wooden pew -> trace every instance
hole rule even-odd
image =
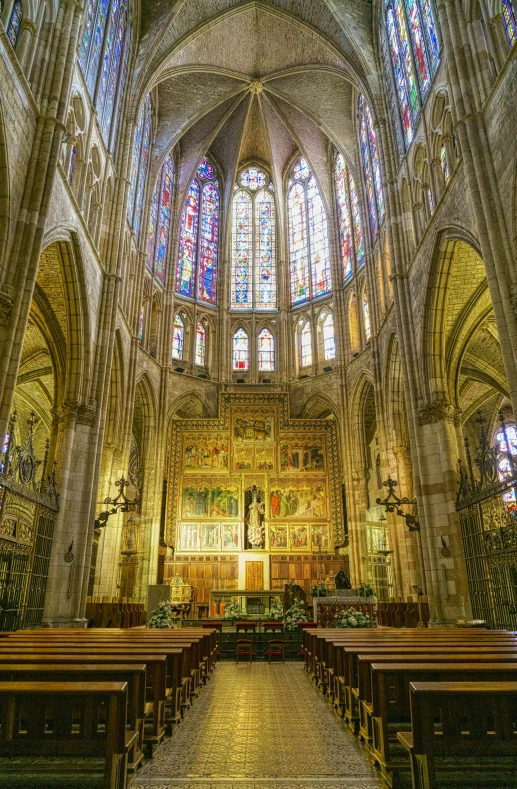
[[[104,759],[104,780],[103,785],[105,789],[127,789],[127,753],[138,733],[126,731],[127,684],[119,682],[92,683],[16,682],[1,682],[0,687],[0,756],[71,756],[70,765],[75,757],[95,757]],[[84,763],[82,759],[80,772],[84,772]],[[15,768],[19,774],[19,762]]]
[[[517,756],[516,712],[517,706],[517,682],[511,682],[437,682],[411,682],[411,732],[400,732],[397,740],[409,751],[414,789],[436,789],[436,761],[443,757],[448,757],[448,769],[465,773],[469,763],[475,768],[483,757],[491,757],[489,769],[496,772],[509,770],[515,782],[515,767]],[[441,722],[438,727],[435,722],[438,718]],[[504,760],[497,757],[511,757]]]
[[[379,662],[372,664],[372,702],[362,702],[362,719],[364,723],[367,743],[371,740],[370,751],[373,760],[380,768],[382,774],[391,786],[395,774],[402,768],[407,768],[407,762],[399,760],[393,752],[392,741],[397,739],[397,733],[390,739],[390,723],[396,720],[400,728],[400,723],[407,721],[408,727],[411,719],[410,704],[410,683],[415,682],[459,682],[466,680],[473,683],[517,681],[517,663],[484,663],[470,662],[466,663],[388,664]]]

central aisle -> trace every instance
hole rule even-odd
[[[156,789],[160,787],[197,787],[201,789],[270,789],[378,789],[385,785],[369,763],[359,744],[323,698],[311,684],[300,663],[275,664],[259,663],[251,664],[223,662],[218,665],[212,678],[172,737],[165,742],[153,758],[139,772],[135,785],[140,789]]]

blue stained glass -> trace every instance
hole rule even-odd
[[[361,111],[360,120],[360,144],[366,190],[366,194],[370,217],[370,223],[373,237],[375,237],[378,229],[377,214],[374,195],[373,178],[370,161],[368,135],[365,113]],[[360,109],[362,110],[363,106],[363,99],[360,95]]]
[[[168,249],[172,200],[173,166],[172,159],[169,155],[165,161],[162,170],[160,201],[158,215],[158,223],[154,264],[154,273],[161,283],[164,284],[165,280],[167,253]]]
[[[143,338],[144,325],[145,313],[145,305],[143,304],[142,303],[141,307],[139,319],[139,326],[138,337],[141,342]]]
[[[206,346],[206,332],[204,327],[202,323],[198,322],[196,329],[196,340],[195,359],[196,365],[201,366],[205,366]]]
[[[365,103],[364,108],[366,116],[368,131],[368,135],[370,154],[372,165],[375,193],[377,208],[379,224],[381,223],[384,217],[385,211],[381,172],[379,162],[377,149],[376,134],[373,127],[373,123],[369,106]]]
[[[191,184],[182,215],[180,232],[179,251],[176,278],[176,292],[180,295],[193,298],[195,294],[195,272],[200,194],[199,183],[194,179]]]
[[[407,27],[404,11],[402,5],[402,0],[394,0],[394,10],[398,37],[400,58],[404,69],[408,90],[409,98],[414,118],[418,114],[419,108],[416,79],[415,78],[411,56]]]
[[[214,176],[214,169],[210,163],[204,158],[200,162],[197,173],[202,180],[207,179],[212,179]]]
[[[331,268],[328,239],[328,230],[326,214],[315,178],[311,175],[307,187],[308,222],[310,245],[310,259],[312,278],[312,296],[317,297],[332,292]]]
[[[150,142],[151,126],[151,103],[149,93],[144,103],[145,114],[144,115],[144,125],[142,135],[142,142],[138,181],[138,185],[135,202],[135,208],[133,222],[133,228],[136,234],[139,232],[145,192],[145,187],[147,174]]]
[[[123,2],[120,7],[117,24],[116,33],[110,67],[109,78],[105,91],[105,101],[103,109],[100,94],[100,90],[97,106],[100,112],[102,107],[101,132],[105,143],[108,144],[115,100],[120,66],[126,32],[126,7]],[[108,48],[106,48],[106,53],[108,52]]]
[[[234,195],[232,215],[232,266],[231,289],[231,304],[232,308],[252,307],[252,287],[251,283],[252,271],[252,201],[250,195],[245,190],[241,190]]]
[[[349,172],[349,182],[351,209],[352,217],[354,238],[356,261],[357,269],[364,263],[365,252],[364,251],[364,239],[362,227],[361,213],[355,184],[351,174]]]
[[[380,39],[384,74],[384,79],[390,114],[392,122],[392,127],[395,133],[396,142],[399,158],[403,156],[405,149],[405,145],[402,134],[402,129],[400,116],[398,110],[398,101],[394,94],[393,86],[393,82],[391,78],[392,72],[388,50],[388,45],[387,36],[381,35]]]
[[[15,1],[13,8],[7,31],[7,36],[13,48],[15,48],[23,15],[22,12],[22,4],[20,0]]]
[[[142,107],[135,133],[132,158],[130,171],[127,210],[127,217],[130,224],[132,225],[133,216],[138,179],[140,155],[145,113],[145,103]]]
[[[267,191],[263,190],[255,197],[255,211],[256,221],[255,225],[256,247],[255,273],[256,293],[256,307],[263,309],[276,307],[276,265],[275,254],[276,250],[275,241],[275,208],[274,197]]]
[[[93,29],[96,6],[96,0],[88,0],[85,15],[85,19],[79,52],[79,61],[84,74],[86,72],[91,41],[93,33]]]
[[[309,299],[309,270],[307,228],[307,215],[305,201],[305,190],[301,183],[295,182],[291,187],[288,194],[288,229],[291,289],[291,300],[293,305],[301,303]]]
[[[111,59],[115,39],[118,9],[118,0],[112,0],[108,23],[107,27],[107,31],[99,83],[96,103],[96,107],[101,117],[101,131],[103,126],[102,121],[102,116],[110,72]]]
[[[394,76],[397,93],[406,148],[409,146],[413,138],[413,118],[410,107],[405,77],[400,57],[396,32],[393,10],[389,7],[386,14],[386,25],[393,67]]]
[[[428,50],[430,56],[433,75],[439,64],[439,45],[431,0],[420,0],[420,6],[422,15],[423,23]]]
[[[97,8],[97,13],[95,22],[87,72],[85,79],[90,96],[94,95],[97,78],[102,51],[109,0],[99,0]]]
[[[352,225],[348,189],[347,169],[342,154],[338,154],[336,158],[334,174],[337,206],[338,208],[338,219],[340,248],[343,279],[346,280],[353,275],[353,246]]]
[[[213,183],[207,183],[203,186],[202,197],[202,204],[198,285],[198,299],[212,305],[216,303],[216,284],[218,253],[219,195]]]
[[[511,48],[517,39],[517,24],[515,15],[511,0],[502,0],[502,16],[506,34],[510,46]]]
[[[146,249],[146,263],[150,270],[153,270],[156,235],[158,212],[158,206],[160,190],[160,177],[156,184],[150,209],[148,235]]]
[[[172,358],[180,360],[183,359],[184,335],[184,324],[179,314],[176,314],[174,319],[173,330]]]
[[[414,57],[416,65],[422,98],[426,97],[431,81],[431,77],[426,49],[422,30],[420,22],[420,17],[417,5],[417,0],[405,0],[409,28]]]
[[[114,148],[122,109],[124,90],[127,75],[130,50],[130,29],[126,38],[123,58],[122,71],[119,88],[119,94],[112,126],[113,126],[113,132],[111,138],[111,152]]]

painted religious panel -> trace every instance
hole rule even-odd
[[[324,438],[319,435],[302,435],[282,436],[280,443],[280,472],[325,472],[326,468]]]
[[[288,547],[288,526],[280,524],[271,524],[269,528],[269,546],[271,550],[277,549],[286,550]]]
[[[239,550],[241,549],[240,528],[241,528],[239,523],[223,523],[221,526],[221,542],[223,551],[228,551]]]
[[[327,517],[326,477],[311,477],[288,479],[279,477],[270,479],[270,508],[271,518],[282,518],[289,519],[293,518],[314,519],[322,519]]]
[[[295,550],[308,550],[309,542],[308,526],[305,524],[291,524],[289,528],[290,538],[290,549]]]
[[[255,466],[256,470],[265,471],[272,471],[275,467],[275,447],[256,447],[255,449]]]
[[[327,524],[311,524],[311,542],[312,548],[317,550],[320,546],[323,549],[329,549],[329,528]]]
[[[254,410],[252,411],[236,409],[233,421],[233,438],[234,444],[256,443],[260,444],[267,443],[273,443],[275,439],[275,417],[270,410]]]
[[[215,434],[194,434],[190,435],[185,435],[183,439],[183,473],[212,472],[228,471],[228,437]]]
[[[200,550],[220,550],[220,523],[204,523],[200,525]]]
[[[254,467],[255,450],[253,446],[243,446],[239,447],[234,448],[233,466],[234,470],[241,471],[251,471]]]
[[[239,514],[239,485],[228,479],[207,478],[197,479],[192,478],[183,482],[182,497],[182,518],[208,518],[212,519],[219,518],[237,518]]]
[[[180,530],[180,550],[185,551],[195,551],[199,550],[200,544],[200,523],[182,523]]]

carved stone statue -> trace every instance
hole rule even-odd
[[[251,501],[248,506],[247,521],[247,532],[248,542],[254,547],[258,548],[263,547],[265,538],[264,518],[265,508],[264,502],[259,500],[259,491],[255,485],[251,490]]]

